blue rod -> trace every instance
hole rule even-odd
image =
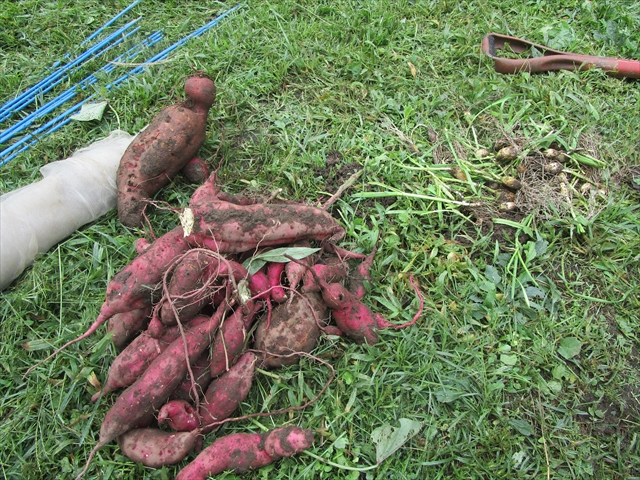
[[[71,62],[65,65],[31,87],[14,99],[6,103],[0,107],[0,112],[7,111],[9,115],[4,117],[6,118],[16,112],[12,107],[23,100],[28,98],[30,103],[34,100],[40,90],[63,76],[74,67],[83,63],[97,54],[124,32],[133,26],[139,19],[135,19],[113,33],[86,51]]]
[[[20,132],[26,129],[36,120],[44,116],[72,98],[78,93],[78,88],[85,89],[99,80],[95,75],[101,72],[108,73],[114,70],[115,65],[108,63],[96,71],[48,102],[16,124],[6,130],[0,134],[0,144],[4,143]],[[158,42],[162,37],[162,33],[158,31],[148,37],[140,43],[131,48],[126,52],[113,59],[112,62],[119,62],[130,59],[137,54],[143,49],[151,46]],[[123,39],[118,41],[119,44]]]
[[[82,46],[88,43],[96,37],[103,31],[114,23],[127,13],[138,4],[142,0],[136,0],[124,9],[92,34],[83,41],[79,46]]]
[[[76,111],[86,102],[97,95],[94,94],[73,106],[30,133],[0,152],[0,158],[10,153],[26,143],[29,142],[28,144],[9,157],[0,162],[0,166],[6,163],[38,141],[38,137],[41,133],[45,136],[51,133],[70,121],[70,115]],[[162,32],[156,32],[148,38],[154,37],[152,42],[148,42],[150,46],[158,42],[162,37]],[[116,66],[109,64],[104,67],[106,72],[112,71]],[[140,48],[139,51],[135,52],[127,57],[127,59],[133,59],[141,52]],[[73,97],[76,92],[71,92],[65,97],[65,101]],[[55,129],[53,129],[61,119],[63,123]],[[63,104],[65,102],[61,102],[58,106]],[[118,59],[113,61],[119,61]]]
[[[37,129],[32,133],[27,135],[6,149],[0,152],[0,158],[14,150],[19,146],[23,146],[11,155],[0,161],[0,166],[4,165],[35,144],[39,139],[56,131],[71,121],[70,115],[79,109],[83,104],[96,96],[95,94],[71,107]],[[142,72],[146,65],[166,58],[170,52],[181,46],[190,39],[198,36],[217,25],[221,20],[239,8],[244,4],[238,4],[195,31],[149,59],[142,65],[133,69],[129,72],[106,86],[107,90],[118,85],[131,76]]]
[[[15,102],[10,111],[5,112],[4,114],[0,112],[0,123],[3,122],[12,116],[12,113],[17,112],[32,102],[35,98],[26,98],[18,102]],[[126,39],[138,31],[140,27],[137,27],[126,33],[108,46],[101,52],[96,55],[96,58],[102,55],[120,44]],[[48,92],[63,82],[68,78],[62,75],[59,79],[49,84],[38,92],[38,97]],[[5,130],[7,131],[15,127],[15,125]],[[74,68],[74,70],[80,69],[80,66]],[[36,111],[37,111],[44,106],[40,106]],[[22,121],[18,122],[22,124]]]

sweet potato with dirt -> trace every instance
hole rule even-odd
[[[107,331],[111,333],[111,338],[114,345],[118,351],[122,351],[130,341],[146,328],[151,314],[151,307],[147,306],[139,309],[135,309],[127,312],[118,313],[109,319],[108,324]]]
[[[179,472],[174,480],[205,480],[209,477],[227,471],[238,473],[243,473],[266,466],[283,457],[288,457],[306,450],[312,445],[315,436],[311,430],[304,430],[295,426],[286,426],[261,434],[236,433],[219,438],[206,448],[190,463]]]
[[[194,431],[169,432],[154,428],[142,428],[129,431],[116,438],[123,454],[133,461],[149,467],[157,468],[178,463],[194,448],[201,438],[198,432]]]
[[[194,376],[196,392],[198,396],[202,396],[210,382],[212,377],[209,368],[209,352],[206,351],[192,364],[191,369]],[[188,373],[186,376],[174,391],[170,394],[169,399],[172,400],[177,399],[189,401],[193,401],[194,397],[193,386],[191,377]]]
[[[255,365],[257,358],[255,353],[247,352],[240,357],[230,370],[211,382],[200,405],[200,414],[202,425],[202,432],[206,434],[215,427],[214,422],[226,419],[237,409],[240,404],[246,397],[251,387]]]
[[[177,399],[175,400],[170,400],[161,407],[157,418],[159,426],[165,423],[174,431],[191,431],[196,429],[199,425],[199,418],[193,406],[186,400]]]
[[[324,301],[331,310],[332,317],[339,329],[359,344],[365,343],[372,344],[378,343],[379,339],[376,332],[381,329],[390,328],[399,329],[414,325],[422,312],[423,306],[423,298],[411,276],[410,281],[420,299],[420,310],[411,321],[398,325],[391,323],[380,314],[372,312],[370,308],[353,295],[342,285],[338,283],[329,284],[319,277],[315,276],[316,280],[321,287],[322,297]]]
[[[172,272],[170,281],[167,287],[169,298],[163,298],[159,318],[164,325],[173,325],[177,323],[175,314],[176,310],[182,322],[188,321],[199,312],[210,299],[207,292],[202,289],[207,278],[210,267],[214,262],[217,267],[218,262],[210,255],[198,250],[193,250],[186,253],[175,266]]]
[[[317,255],[312,254],[296,262],[288,262],[285,266],[285,276],[287,279],[290,288],[296,290],[303,278],[306,272],[306,267],[309,267],[315,264],[317,259]],[[306,241],[297,242],[292,245],[294,247],[301,247],[310,248],[311,244],[305,240]]]
[[[181,170],[182,175],[190,182],[196,184],[200,184],[204,183],[210,174],[208,164],[202,159],[198,157],[195,157],[189,161]]]
[[[184,337],[179,337],[173,342],[159,355],[136,381],[120,395],[105,416],[101,425],[99,441],[90,454],[84,472],[88,467],[94,454],[100,448],[133,428],[138,422],[159,409],[182,380],[187,373],[187,362],[192,362],[202,354],[212,341],[215,332],[223,316],[231,306],[222,303],[210,319],[187,330]]]
[[[141,254],[114,276],[107,287],[105,301],[102,305],[98,317],[88,329],[80,336],[68,342],[48,356],[43,361],[48,360],[69,346],[86,338],[95,332],[103,323],[116,314],[147,307],[151,305],[153,300],[153,291],[161,280],[166,269],[176,257],[188,250],[189,246],[184,240],[183,227],[176,227],[159,238]],[[27,375],[31,371],[32,367],[27,371]]]
[[[148,367],[173,341],[179,337],[180,333],[177,327],[173,327],[165,330],[164,334],[158,339],[152,337],[144,332],[137,337],[115,358],[110,367],[108,377],[102,390],[94,395],[91,400],[95,402],[100,397],[111,391],[127,387],[133,384],[138,378]]]
[[[123,224],[132,227],[137,227],[142,225],[145,200],[150,199],[176,175],[196,154],[204,142],[206,134],[206,121],[208,112],[215,99],[216,92],[214,82],[207,78],[195,76],[186,80],[184,89],[187,97],[186,101],[166,108],[157,114],[148,126],[132,142],[123,155],[117,172],[118,208],[118,217]]]
[[[258,302],[249,301],[243,308],[237,308],[234,313],[223,321],[219,329],[211,348],[211,358],[209,362],[209,368],[212,379],[222,374],[231,368],[243,351],[247,334],[253,323],[260,306]]]
[[[330,283],[341,282],[348,276],[348,266],[346,262],[336,257],[332,257],[325,259],[325,263],[318,263],[312,266],[305,274],[303,281],[302,292],[320,292],[321,288],[315,280],[316,276],[323,279],[325,282]],[[312,274],[310,270],[314,271],[315,275]]]
[[[346,231],[327,212],[319,208],[298,204],[266,204],[238,205],[218,199],[214,173],[204,185],[195,190],[189,205],[195,220],[191,235],[186,240],[190,245],[202,246],[221,253],[239,253],[254,249],[259,246],[263,247],[293,243],[302,239],[323,240],[331,238],[340,239]]]
[[[270,296],[273,301],[277,303],[282,303],[287,299],[287,295],[283,287],[281,282],[285,267],[285,263],[275,262],[270,262],[267,266],[267,270],[266,272],[269,283],[270,291]]]
[[[254,348],[262,352],[260,360],[262,366],[268,368],[275,368],[296,363],[300,360],[298,356],[280,357],[269,354],[288,355],[294,352],[310,352],[317,344],[321,330],[327,323],[329,319],[329,311],[319,293],[313,293],[294,294],[292,300],[274,308],[271,318],[271,325],[267,326],[264,321],[259,323],[254,333]]]

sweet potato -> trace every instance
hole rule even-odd
[[[359,299],[362,299],[366,293],[365,282],[370,280],[370,270],[373,264],[374,257],[378,248],[375,245],[372,251],[360,264],[350,278],[349,282],[348,289],[352,295]]]
[[[251,327],[258,311],[260,307],[259,303],[249,301],[244,308],[237,308],[235,312],[224,320],[219,329],[211,348],[211,358],[209,364],[211,378],[215,378],[228,370],[236,361],[242,352],[245,342],[247,333]]]
[[[201,438],[197,431],[169,432],[154,428],[142,428],[129,431],[116,438],[123,454],[133,461],[149,467],[157,468],[178,463],[193,449]]]
[[[185,333],[185,338],[180,337],[170,344],[151,364],[135,382],[121,394],[105,416],[101,427],[99,441],[92,451],[87,463],[89,463],[92,457],[98,449],[129,430],[142,418],[161,407],[186,374],[187,370],[187,361],[192,362],[201,355],[210,343],[222,317],[229,307],[227,304],[222,304],[210,319],[189,329]],[[188,358],[185,357],[185,340]]]
[[[205,351],[192,365],[192,372],[194,376],[196,391],[200,397],[206,389],[210,382],[212,377],[209,368],[209,352]],[[174,391],[170,395],[169,400],[178,399],[189,401],[194,400],[193,395],[193,386],[191,377],[188,373],[186,376]]]
[[[285,275],[291,289],[297,289],[305,274],[307,266],[312,266],[316,261],[316,255],[312,254],[296,262],[288,262],[285,266]],[[304,247],[308,248],[312,245],[307,241],[293,243],[293,247]]]
[[[312,430],[304,430],[294,426],[287,426],[278,428],[263,434],[250,434],[236,433],[219,438],[206,448],[190,463],[179,472],[174,480],[205,480],[209,477],[225,471],[231,471],[235,473],[242,473],[263,467],[283,457],[291,456],[308,448],[312,445],[314,436]]]
[[[102,306],[98,317],[94,322],[82,335],[68,342],[48,356],[44,361],[54,356],[69,346],[86,338],[95,332],[106,320],[119,313],[147,307],[153,302],[152,291],[161,280],[165,270],[176,257],[188,250],[189,246],[185,243],[182,227],[176,227],[158,239],[140,255],[113,277],[106,289],[106,299]],[[32,367],[26,372],[31,371]]]
[[[283,302],[288,298],[281,283],[282,275],[284,271],[285,265],[284,263],[276,262],[270,262],[267,266],[267,277],[269,282],[269,286],[271,290],[270,296],[273,301],[279,303]]]
[[[288,355],[294,352],[309,352],[316,346],[320,333],[320,327],[326,325],[329,318],[329,310],[318,293],[306,293],[301,296],[296,294],[291,300],[274,308],[270,326],[267,328],[265,322],[260,322],[254,333],[254,349],[264,352],[261,356],[261,366],[272,368],[293,364],[299,361],[298,356],[285,357],[270,355],[268,354]],[[320,322],[320,326],[316,323],[316,318]]]
[[[110,367],[108,376],[103,389],[92,397],[92,401],[96,402],[99,397],[111,391],[130,386],[134,383],[137,379],[147,368],[173,341],[179,337],[180,333],[177,326],[165,330],[164,334],[158,339],[152,337],[146,333],[142,333],[137,337],[115,358]]]
[[[316,282],[315,277],[322,278],[325,282],[330,283],[340,282],[346,278],[348,274],[348,264],[336,257],[332,257],[327,259],[325,264],[315,264],[306,273],[304,277],[302,291],[305,292],[317,292],[321,291],[320,285]],[[310,270],[314,271],[315,275],[312,274]]]
[[[170,400],[161,407],[158,413],[158,424],[161,425],[166,422],[169,427],[175,431],[191,431],[196,429],[199,424],[199,419],[194,408],[188,401],[177,399],[175,400]]]
[[[183,175],[189,182],[197,184],[201,184],[206,181],[210,174],[208,165],[204,160],[198,157],[194,157],[182,168],[181,172]]]
[[[214,262],[216,267],[219,263],[212,257],[197,249],[186,253],[173,270],[168,286],[169,299],[164,298],[160,311],[159,317],[164,325],[173,325],[177,324],[175,313],[169,301],[173,302],[173,306],[178,313],[182,322],[188,321],[200,311],[209,300],[207,293],[201,290],[207,277],[210,267]]]
[[[143,330],[147,326],[151,312],[151,307],[147,306],[139,309],[135,309],[127,312],[118,313],[109,319],[107,329],[111,334],[111,338],[114,345],[118,351],[122,351],[131,340]]]
[[[206,120],[208,111],[215,99],[215,85],[209,78],[191,77],[185,83],[185,92],[188,98],[185,102],[167,107],[155,116],[150,125],[135,138],[123,155],[117,172],[118,206],[118,217],[123,224],[133,227],[142,225],[145,200],[151,198],[163,187],[193,158],[204,142],[206,131]]]
[[[202,432],[206,434],[215,427],[212,423],[218,421],[228,418],[238,407],[241,402],[245,399],[250,389],[254,373],[254,369],[257,357],[254,353],[249,352],[242,355],[230,369],[230,370],[211,382],[206,392],[199,411],[203,428]]]
[[[331,238],[340,239],[346,231],[325,211],[315,207],[297,204],[268,204],[239,205],[218,200],[214,174],[193,195],[189,205],[194,215],[195,221],[192,233],[186,240],[191,245],[202,246],[221,253],[240,253],[261,246],[271,246],[291,243],[304,239],[324,240]]]
[[[322,289],[322,298],[332,311],[332,316],[338,327],[348,336],[359,344],[365,343],[374,344],[378,342],[377,330],[388,328],[399,329],[414,325],[422,312],[423,304],[423,298],[411,276],[410,281],[420,299],[420,310],[411,321],[398,325],[391,323],[381,315],[373,312],[363,303],[343,286],[337,283],[328,284],[316,276],[316,280]]]

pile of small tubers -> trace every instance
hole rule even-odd
[[[188,209],[193,216],[193,230],[186,232],[179,226],[152,242],[136,242],[140,254],[110,281],[99,316],[88,332],[107,321],[115,346],[122,351],[113,362],[103,389],[94,396],[93,401],[109,392],[124,388],[103,420],[97,449],[116,439],[124,455],[151,468],[178,463],[191,451],[201,449],[202,437],[229,418],[249,393],[256,365],[272,369],[298,361],[300,352],[311,352],[322,333],[344,335],[357,342],[372,344],[378,341],[377,331],[387,327],[400,328],[414,324],[418,317],[402,325],[392,324],[362,302],[375,251],[368,255],[348,251],[334,243],[344,236],[344,229],[322,208],[299,203],[268,204],[251,202],[245,198],[218,191],[215,174],[193,193]],[[313,432],[288,425],[262,435],[236,434],[219,438],[186,467],[177,478],[202,478],[227,470],[241,472],[259,467],[308,448],[313,440]],[[283,260],[267,262],[251,274],[247,268],[253,259],[276,249],[311,253],[296,259],[285,254]],[[311,241],[320,246],[311,249]]]
[[[394,325],[362,303],[374,256],[351,252],[336,245],[346,231],[325,209],[300,203],[262,203],[220,191],[215,172],[194,193],[185,211],[192,222],[174,228],[151,243],[141,238],[135,245],[139,255],[111,279],[97,319],[86,332],[54,353],[94,333],[105,321],[119,354],[112,364],[105,385],[91,400],[96,401],[110,392],[122,390],[102,421],[99,440],[80,475],[84,475],[96,450],[115,440],[128,458],[153,468],[179,463],[192,451],[201,451],[175,478],[203,479],[224,471],[245,472],[310,448],[314,432],[294,426],[284,426],[262,434],[234,434],[220,437],[203,450],[203,437],[230,418],[249,393],[256,367],[275,368],[293,363],[316,346],[321,334],[344,335],[358,343],[378,343],[377,330],[413,325],[422,311],[422,298],[411,278],[421,303],[419,314],[403,325]],[[187,101],[164,109],[125,151],[118,173],[118,213],[124,225],[139,226],[143,221],[146,202],[179,171],[188,166],[200,177],[207,168],[193,158],[204,141],[207,113],[215,97],[214,83],[206,77],[192,77],[185,82]],[[253,260],[279,249],[283,252],[254,268]]]

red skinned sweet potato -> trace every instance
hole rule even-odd
[[[259,323],[254,333],[254,348],[264,353],[260,355],[261,366],[269,368],[275,368],[285,365],[290,365],[299,362],[298,356],[284,357],[275,356],[269,354],[288,355],[294,352],[309,352],[315,347],[320,336],[320,326],[325,326],[329,318],[329,311],[319,294],[311,292],[302,295],[294,294],[292,300],[274,308],[271,320],[271,325],[267,326],[263,320]],[[316,322],[316,317],[320,325]]]
[[[209,300],[207,292],[202,291],[202,287],[207,278],[210,266],[214,263],[216,267],[219,263],[210,255],[198,250],[192,250],[185,254],[174,268],[167,289],[173,306],[178,313],[182,322],[188,321],[200,311]],[[175,325],[177,320],[168,298],[164,298],[160,312],[159,317],[164,325]]]
[[[148,127],[135,138],[123,155],[117,173],[118,205],[118,217],[123,224],[132,227],[136,227],[142,224],[145,200],[151,198],[163,187],[193,158],[204,142],[206,133],[206,122],[208,111],[215,99],[215,85],[211,79],[199,77],[190,77],[185,83],[185,92],[188,98],[185,102],[167,107],[156,115]]]
[[[158,339],[152,337],[144,332],[137,337],[115,358],[110,367],[108,376],[103,389],[92,397],[92,401],[96,401],[101,396],[111,391],[130,386],[134,383],[137,379],[147,368],[173,341],[179,337],[180,333],[177,327],[173,327],[165,330],[164,334]]]
[[[99,442],[93,449],[87,462],[88,466],[95,452],[104,445],[131,429],[141,419],[160,408],[187,373],[187,361],[192,362],[201,355],[209,345],[218,326],[224,314],[230,306],[223,303],[209,320],[192,327],[185,332],[185,338],[179,337],[173,342],[159,355],[136,381],[120,395],[105,416],[101,426]],[[185,340],[188,358],[185,357]]]
[[[122,351],[131,340],[146,328],[149,321],[149,317],[151,313],[151,306],[141,308],[116,314],[109,319],[107,329],[111,334],[111,338],[114,345],[118,351]]]
[[[365,343],[374,344],[378,342],[377,330],[388,328],[399,329],[414,325],[422,312],[423,304],[422,296],[410,276],[410,281],[420,299],[420,310],[411,321],[398,325],[391,323],[381,315],[373,312],[363,303],[343,286],[337,283],[328,284],[316,276],[316,280],[322,289],[322,298],[332,311],[332,316],[339,329],[359,344]]]
[[[302,291],[305,292],[317,292],[321,291],[320,285],[316,282],[315,278],[318,277],[329,283],[340,282],[346,278],[348,273],[348,265],[336,257],[328,258],[325,264],[316,264],[307,271],[304,277]],[[311,273],[312,269],[315,275]]]
[[[352,295],[359,299],[362,299],[366,293],[365,282],[370,280],[370,270],[373,264],[374,257],[378,248],[375,245],[372,251],[360,264],[350,278],[348,289]]]
[[[205,351],[192,365],[191,369],[195,379],[196,392],[201,397],[212,379],[209,367],[209,352]],[[183,380],[171,394],[169,400],[178,399],[189,401],[193,401],[193,388],[192,379],[188,373]]]
[[[314,253],[296,262],[288,262],[285,266],[285,275],[291,289],[296,289],[306,273],[306,267],[310,267],[315,264],[317,257]],[[311,244],[307,241],[293,243],[293,247],[301,247],[310,248]]]
[[[215,378],[228,370],[236,361],[243,351],[247,333],[251,327],[258,311],[260,308],[259,303],[249,301],[244,308],[237,308],[233,314],[224,320],[219,329],[211,348],[211,358],[209,364],[211,378]]]
[[[255,353],[247,352],[240,357],[230,370],[211,382],[206,392],[199,411],[203,428],[202,432],[206,434],[213,429],[216,425],[209,425],[214,422],[226,419],[237,409],[239,405],[246,397],[250,389],[254,373],[255,364],[257,358]]]
[[[192,245],[202,246],[221,253],[239,253],[254,249],[258,246],[269,246],[287,244],[306,239],[323,240],[331,238],[340,239],[345,233],[343,228],[324,210],[311,206],[296,204],[265,204],[239,205],[218,200],[214,174],[193,195],[189,205],[194,215],[195,221],[192,234],[185,240]]]
[[[188,401],[176,399],[177,400],[171,400],[164,404],[158,413],[158,424],[161,425],[166,422],[169,427],[175,431],[191,431],[196,429],[199,424],[199,419],[193,406]]]
[[[275,262],[270,262],[267,266],[267,277],[269,282],[270,292],[270,296],[273,301],[277,303],[282,303],[288,298],[281,282],[285,266],[285,263]]]
[[[201,184],[206,181],[210,174],[208,165],[204,160],[198,157],[194,157],[182,168],[181,172],[184,176],[189,182],[197,184]]]
[[[98,317],[94,322],[82,335],[68,342],[48,356],[44,361],[48,360],[69,346],[86,338],[96,331],[103,323],[116,314],[147,307],[153,303],[152,292],[161,280],[165,270],[176,257],[188,250],[189,246],[185,243],[182,227],[177,227],[158,239],[148,248],[127,266],[114,276],[107,287],[106,299],[102,306]],[[27,371],[27,375],[31,371],[32,367]]]
[[[149,467],[157,468],[178,463],[194,448],[201,438],[197,431],[169,432],[154,428],[142,428],[128,431],[117,438],[118,443],[123,454],[133,461]]]
[[[291,456],[308,448],[312,445],[314,436],[312,430],[304,430],[294,426],[288,426],[275,429],[263,434],[246,434],[240,433],[228,435],[217,439],[213,444],[206,448],[190,463],[179,472],[174,480],[205,480],[210,476],[216,475],[225,471],[231,471],[235,473],[242,473],[263,467],[283,457]]]

